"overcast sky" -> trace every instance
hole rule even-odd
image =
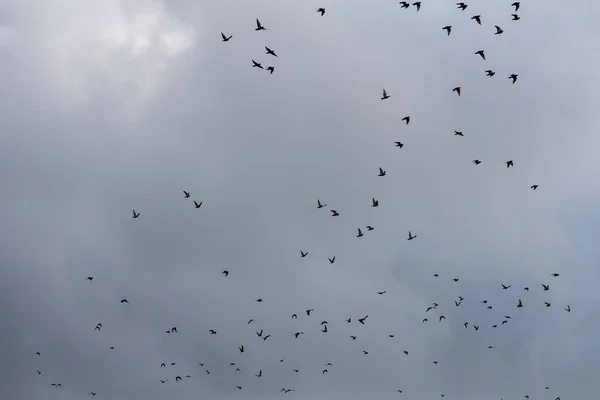
[[[299,399],[448,399],[591,399],[598,367],[598,244],[600,188],[597,183],[600,79],[597,74],[600,46],[595,31],[600,8],[596,2],[522,1],[519,21],[511,21],[511,0],[473,1],[463,13],[452,1],[424,0],[420,12],[389,0],[192,1],[188,0],[0,1],[0,398],[5,399],[83,399],[93,391],[98,399],[156,400],[165,398],[260,399],[282,396]],[[276,68],[274,74],[252,67],[251,59]],[[269,30],[255,32],[255,17]],[[261,330],[272,336],[265,342],[254,333]],[[265,45],[276,51],[278,58],[265,54]],[[383,87],[392,98],[380,101]],[[482,26],[469,18],[480,13]],[[441,27],[453,25],[449,38]],[[486,61],[473,53],[485,49]],[[223,44],[220,33],[234,36]],[[328,206],[317,210],[317,198]],[[418,238],[406,241],[410,229]],[[368,314],[364,327],[356,320]],[[451,88],[462,86],[460,98]],[[494,36],[496,24],[505,32]],[[516,85],[507,77],[518,73]],[[329,332],[320,333],[325,319]],[[378,166],[388,173],[378,178]],[[175,325],[179,333],[164,333]]]

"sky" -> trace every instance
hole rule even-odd
[[[600,47],[594,32],[600,5],[593,2],[523,1],[515,22],[510,1],[472,2],[461,12],[452,1],[423,0],[420,12],[388,0],[255,0],[249,1],[125,0],[0,1],[0,318],[0,392],[2,399],[80,399],[155,400],[169,398],[256,399],[287,397],[299,399],[463,399],[590,399],[600,344],[596,341],[600,252],[595,239],[600,228],[597,145],[600,78],[595,73]],[[273,74],[252,67],[251,59],[276,68]],[[268,30],[255,32],[257,17]],[[482,26],[470,18],[480,13]],[[279,56],[265,55],[265,45]],[[452,24],[450,37],[441,28]],[[391,98],[380,100],[384,87]],[[486,61],[474,53],[484,49]],[[221,32],[233,38],[222,43]],[[496,24],[505,32],[494,36]],[[515,85],[507,77],[518,73]]]

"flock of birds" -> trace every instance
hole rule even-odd
[[[169,374],[168,368],[176,366],[176,362],[157,362],[156,368],[160,370],[164,369],[165,376],[157,381],[162,385],[170,382],[176,383],[193,377],[189,374],[177,373]],[[438,302],[434,302],[425,309],[421,323],[428,323],[432,318],[441,324],[447,317],[441,314],[430,317],[440,306]],[[513,318],[508,311],[504,310],[496,323],[489,325],[494,329],[510,323]],[[515,296],[514,305],[515,311],[530,304],[522,295]],[[272,337],[272,333],[267,333],[259,327],[255,332],[256,336],[265,343]],[[515,288],[510,284],[502,284],[498,285],[500,290],[521,290],[521,292],[529,292],[530,288],[526,286]],[[252,67],[265,70],[272,74],[276,71],[274,66],[263,67],[262,63],[252,60]],[[481,325],[473,321],[463,321],[464,328],[479,331]],[[363,228],[357,228],[357,238],[363,237],[366,233],[374,230],[374,226],[368,225]],[[330,332],[328,320],[319,321],[320,333],[325,334]],[[231,373],[236,376],[245,372],[234,362],[230,362]],[[511,19],[516,21],[521,18],[516,13],[520,8],[520,2],[515,2],[510,5],[515,8]],[[457,308],[466,301],[464,296],[457,296],[452,305]],[[334,365],[328,362],[319,371],[321,375],[326,375]],[[257,380],[269,375],[259,368],[253,373]],[[367,324],[369,315],[365,315],[356,319],[355,323],[362,325]],[[268,29],[257,18],[255,31],[265,31]],[[485,298],[479,301],[487,310],[492,310],[493,306]],[[299,339],[306,333],[300,329],[292,335],[291,340]],[[277,53],[272,49],[265,45],[266,55],[277,58]],[[166,330],[165,334],[174,335],[178,334],[177,326],[173,326]],[[542,282],[538,290],[545,292],[550,292],[550,285]],[[198,367],[203,368],[206,375],[210,375],[211,371],[208,365],[199,362]],[[353,324],[354,320],[349,316],[340,319],[339,323]],[[240,343],[237,349],[240,358],[244,356],[245,345]],[[327,204],[317,198],[316,203],[316,209],[326,208]],[[482,26],[482,15],[474,15],[470,18]],[[389,100],[392,96],[383,88],[381,100]],[[222,42],[228,42],[232,40],[233,36],[221,33]],[[297,389],[282,387],[280,392],[285,394],[295,392]],[[518,74],[512,72],[508,77],[514,85],[517,81]],[[465,11],[469,6],[465,3],[460,2],[456,4],[459,10]],[[450,36],[454,26],[448,25],[441,28]],[[486,55],[484,50],[479,50],[474,53],[485,61]],[[383,168],[379,167],[377,177],[385,177],[387,173]],[[100,321],[92,330],[101,332],[104,326]],[[501,35],[504,31],[500,26],[495,25],[495,35]],[[485,75],[492,78],[497,72],[487,68]],[[422,1],[412,3],[417,12],[421,10]],[[335,209],[329,208],[330,215],[337,218],[340,214]],[[412,241],[418,236],[409,230],[407,240]],[[194,208],[201,209],[202,201],[193,200]],[[304,311],[307,317],[311,317],[315,309],[309,308]],[[300,249],[300,258],[306,258],[310,252]],[[411,4],[402,0],[399,5],[406,10]],[[371,203],[371,207],[379,207],[379,201],[373,197]],[[58,381],[49,384],[56,388],[63,388],[62,383]],[[405,116],[402,120],[407,126],[411,121],[411,116]],[[458,86],[452,89],[460,97],[462,87]],[[346,339],[354,341],[358,339],[358,334],[352,334]],[[506,160],[506,168],[514,167],[513,160]],[[325,8],[319,8],[316,12],[322,16],[326,14]],[[258,324],[255,320],[249,316],[247,325]],[[543,302],[543,307],[551,307],[550,298]],[[184,198],[188,200],[191,196],[190,192],[183,190]],[[230,270],[222,270],[222,274],[226,279],[230,274]],[[137,219],[141,214],[134,209],[132,218]],[[291,366],[290,371],[294,373],[300,372],[299,368]],[[217,336],[217,330],[209,329],[208,334]],[[402,387],[394,389],[399,395],[405,391]],[[238,385],[233,385],[237,391],[242,391],[244,386]],[[401,148],[405,145],[401,142],[395,142],[395,147]],[[456,130],[454,134],[463,138],[463,132]],[[120,300],[120,304],[128,304],[129,300],[125,298]],[[571,312],[571,306],[567,305],[563,307],[566,312]],[[329,263],[335,263],[336,256],[328,258]],[[290,319],[298,319],[298,314],[293,312]],[[481,160],[476,159],[471,162],[476,165],[481,164]],[[384,290],[376,293],[381,296],[385,295],[388,291]],[[538,189],[538,184],[534,184],[529,187],[533,190]],[[551,278],[558,278],[560,273],[552,273]],[[88,395],[97,396],[97,391],[90,391]],[[362,354],[368,355],[369,351],[365,349],[361,349]],[[451,282],[459,282],[459,277],[453,277]],[[258,298],[254,301],[261,304],[264,299]],[[488,349],[495,349],[495,345],[489,344]],[[87,280],[92,282],[95,277],[89,276]],[[388,338],[394,338],[395,334],[389,333]],[[523,399],[530,399],[529,395],[524,394]],[[432,360],[432,364],[438,364],[439,360]],[[403,350],[404,355],[409,355],[408,350]],[[434,273],[433,277],[438,278],[440,274]],[[37,370],[37,375],[42,375],[42,371]],[[115,350],[114,346],[110,346],[109,350]],[[40,352],[36,352],[37,356],[42,356]],[[279,363],[284,363],[284,359],[280,359]],[[441,393],[443,399],[447,394]],[[545,387],[546,391],[551,387]],[[559,396],[554,400],[560,400]]]

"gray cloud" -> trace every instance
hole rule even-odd
[[[202,4],[185,1],[81,2],[62,0],[50,9],[27,0],[3,8],[0,33],[3,130],[0,139],[0,311],[3,318],[0,387],[5,398],[80,398],[93,390],[99,399],[157,399],[169,396],[208,396],[219,399],[276,397],[282,387],[294,388],[293,398],[434,398],[444,392],[445,399],[590,398],[597,346],[593,337],[598,253],[595,242],[597,188],[594,183],[597,119],[593,113],[599,85],[589,66],[597,62],[590,9],[523,3],[520,21],[510,21],[511,4],[472,5],[462,13],[451,3],[424,2],[419,14],[389,2],[270,2]],[[273,75],[251,68],[252,59],[277,67]],[[357,240],[355,230],[368,224],[376,229]],[[256,16],[270,31],[253,32]],[[254,334],[261,329],[273,336],[265,343]],[[264,54],[265,44],[278,52],[276,59]],[[475,13],[482,14],[482,27],[468,19]],[[220,43],[220,31],[233,35],[231,42]],[[329,321],[329,333],[319,333],[321,320]],[[440,28],[448,24],[455,26],[449,38]],[[321,5],[329,10],[322,19],[314,11]],[[419,235],[415,241],[405,241],[408,229]],[[481,48],[487,52],[486,62],[473,53]],[[385,178],[376,177],[379,165],[389,172]],[[515,86],[507,78],[512,72],[520,74]],[[380,208],[370,208],[371,196],[380,200]],[[464,93],[458,98],[451,88],[461,85]],[[379,101],[382,87],[393,97]],[[498,73],[491,79],[483,74],[489,67]],[[460,295],[466,298],[459,308],[452,302]],[[341,212],[338,218],[329,217],[330,207]],[[551,283],[550,292],[541,292],[541,283]],[[511,314],[508,325],[492,327]],[[494,23],[506,31],[494,37]],[[317,197],[329,206],[316,210]],[[465,138],[453,137],[453,130],[463,130]],[[193,376],[175,384],[175,375]],[[193,199],[183,199],[182,189],[190,191]],[[504,167],[507,159],[514,159],[515,168]],[[364,327],[355,320],[369,314]],[[432,301],[441,305],[425,314]],[[131,220],[132,207],[142,214]],[[197,211],[192,200],[204,201]],[[164,334],[177,325],[178,334]],[[408,127],[400,120],[410,114]],[[494,308],[486,311],[483,298]]]

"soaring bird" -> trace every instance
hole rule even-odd
[[[458,2],[460,3],[456,3],[456,4],[458,7],[459,8],[463,11],[468,7],[468,5],[462,2]]]
[[[520,16],[516,14],[511,14],[512,18],[512,20],[520,20]]]
[[[307,256],[308,252],[303,252],[301,249],[301,258],[303,258]]]
[[[514,84],[517,80],[518,76],[518,74],[514,74],[514,73],[512,74],[507,78],[512,79],[512,83]]]
[[[387,94],[386,90],[384,89],[383,88],[383,92],[381,100],[384,100],[390,98],[391,96]]]
[[[418,236],[416,235],[412,235],[410,230],[408,234],[408,239],[406,240],[412,240]]]
[[[481,25],[481,15],[474,15],[474,16],[470,18],[474,20],[480,25]]]
[[[495,35],[498,35],[503,33],[503,31],[499,26],[495,25],[495,29],[496,29]]]
[[[405,124],[408,125],[410,121],[410,116],[404,116],[406,117],[402,118],[402,121],[405,121]]]
[[[486,76],[491,77],[495,75],[495,72],[491,70],[487,70],[485,71],[486,75]]]
[[[374,198],[372,198],[372,203],[371,207],[377,207],[379,205],[379,201]]]
[[[133,217],[131,218],[135,218],[134,219],[139,217],[140,215],[140,213],[136,213],[135,209],[133,209]]]
[[[194,205],[196,209],[200,208],[202,206],[203,202],[201,202],[199,203],[194,200]]]
[[[405,1],[401,1],[399,4],[401,5],[401,8],[409,8],[410,4],[409,3]]]
[[[94,278],[90,276],[85,279],[91,281],[94,279]]]
[[[501,284],[503,290],[504,288],[505,290],[510,288],[511,286],[512,285],[507,285]]]
[[[256,23],[257,27],[256,26],[255,31],[266,30],[266,28],[262,25],[258,19],[256,19]]]
[[[555,273],[551,273],[551,276],[556,277],[557,277],[561,274]],[[536,186],[538,185],[533,185]]]
[[[487,60],[486,59],[485,55],[484,50],[477,50],[479,51],[475,52],[476,55],[480,55],[483,60]]]
[[[507,168],[512,167],[510,166],[514,167],[514,165],[513,160],[508,160],[507,162],[506,160],[506,164]]]
[[[357,237],[359,238],[363,236],[364,234],[362,232],[360,228],[358,228],[358,232]]]
[[[378,176],[381,177],[385,176],[386,175],[386,171],[384,170],[380,167],[379,168],[379,172]]]
[[[416,7],[417,9],[417,13],[420,9],[421,5],[421,1],[418,1],[412,4],[412,5]]]
[[[358,322],[362,324],[363,326],[365,321],[368,317],[368,315],[364,316],[366,317],[360,318],[359,317]]]
[[[374,230],[374,227],[369,225],[367,225],[366,228],[369,232],[370,231]]]
[[[238,347],[239,350],[242,354],[244,351],[244,347],[245,346],[241,345],[239,346]]]
[[[306,312],[307,316],[310,316],[311,312],[315,311],[313,310],[315,309],[308,309],[304,312]]]
[[[227,270],[223,270],[222,273],[226,278],[229,274],[229,271]]]
[[[326,11],[325,8],[320,8],[316,10],[318,11],[317,12],[321,14],[322,17],[324,15]]]
[[[260,64],[262,63],[259,63],[252,59],[253,67],[253,68],[256,67],[262,69],[264,69],[262,65]]]
[[[388,291],[384,290],[386,291],[377,292],[378,295],[382,295],[386,293]]]
[[[128,300],[126,299],[122,299],[120,302],[121,304],[126,303],[128,304]]]
[[[461,131],[455,131],[457,130],[454,131],[456,136],[460,136],[464,137],[463,132]]]
[[[452,90],[456,92],[459,97],[461,94],[461,87],[459,86],[460,87],[456,87]]]
[[[564,309],[568,312],[572,311],[571,310],[570,305],[566,305],[568,306]]]
[[[477,159],[476,159],[472,161],[475,165],[477,165],[481,164],[481,161]]]
[[[442,28],[442,29],[447,31],[447,35],[449,36],[451,32],[452,26],[450,25],[448,25]]]
[[[221,33],[222,41],[225,42],[229,41],[232,37],[232,35],[231,35],[227,37],[222,31]],[[190,196],[188,195],[187,195],[186,198]]]
[[[318,198],[317,200],[317,208],[319,209],[324,207],[328,205],[326,204],[322,204]]]
[[[335,256],[332,258],[328,258],[329,261],[332,265],[335,261]]]
[[[269,66],[266,68],[267,72],[268,70],[270,74],[273,74],[275,69],[275,67],[273,66]]]
[[[266,53],[267,55],[271,55],[277,57],[277,55],[273,50],[266,46],[265,45]]]
[[[515,7],[515,12],[517,12],[520,7],[520,2],[515,2],[510,5]]]
[[[330,213],[331,211],[333,217],[339,216],[339,213],[335,210],[330,210]]]

